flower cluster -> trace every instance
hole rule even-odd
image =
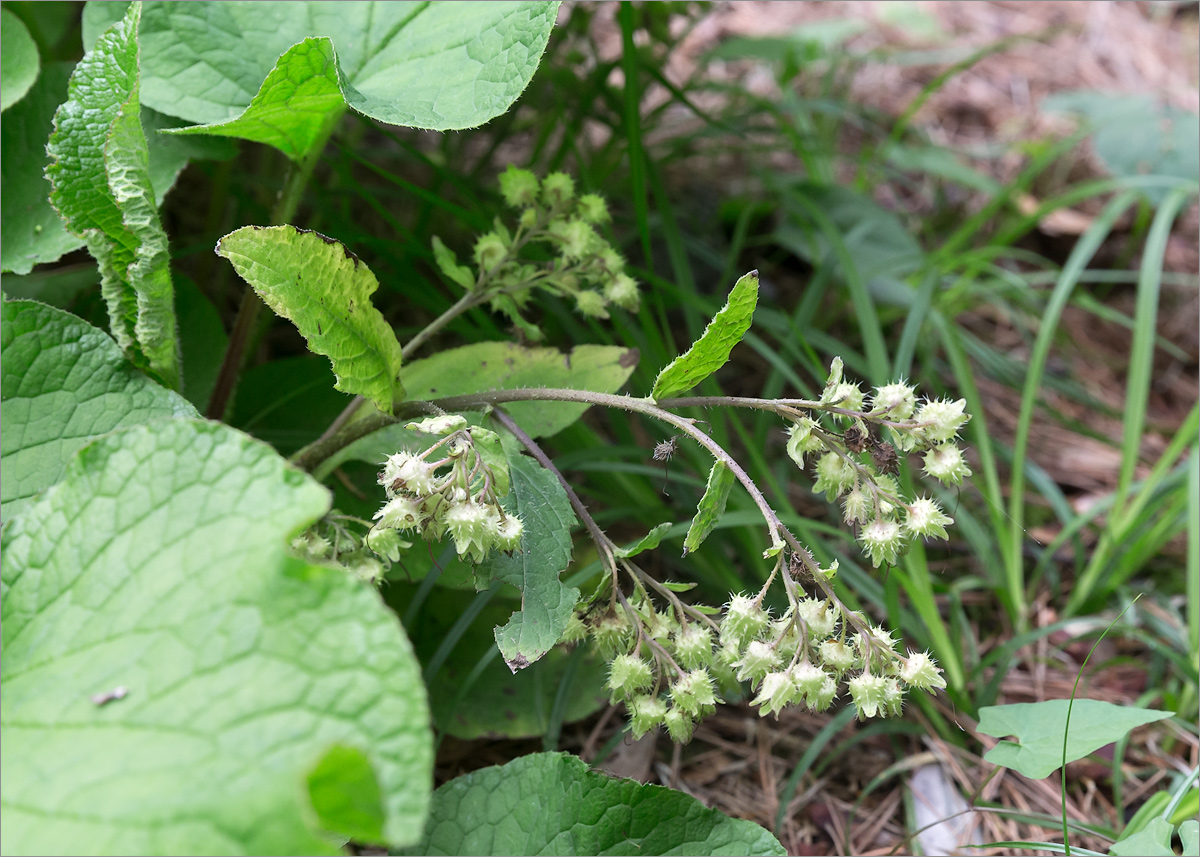
[[[857,384],[843,380],[841,358],[835,358],[822,398],[812,403],[807,415],[794,418],[788,432],[787,453],[801,469],[810,464],[815,475],[814,489],[831,500],[841,500],[844,522],[857,528],[859,542],[874,566],[895,563],[916,537],[947,538],[946,526],[954,523],[929,496],[906,500],[894,475],[901,454],[922,454],[925,473],[946,485],[958,485],[972,473],[955,441],[960,428],[968,421],[964,400],[952,401],[933,399],[917,402],[914,388],[902,381],[875,388],[868,398]]]
[[[535,287],[572,302],[578,312],[588,317],[607,318],[611,304],[633,312],[639,307],[638,283],[625,272],[625,260],[596,229],[611,218],[605,200],[595,193],[577,194],[573,179],[565,173],[551,173],[540,181],[532,172],[511,166],[499,179],[501,194],[507,203],[520,211],[515,229],[510,229],[497,217],[492,229],[478,237],[473,248],[474,269],[460,264],[449,249],[435,236],[433,243],[435,260],[444,276],[509,318],[528,338],[537,341],[542,332],[522,315]],[[536,262],[522,256],[522,250],[536,241],[550,251],[550,261]]]
[[[442,439],[419,454],[405,451],[389,456],[377,479],[387,494],[387,503],[374,514],[376,524],[367,540],[373,537],[391,548],[389,533],[413,531],[428,541],[452,536],[458,555],[478,564],[494,549],[509,551],[519,548],[523,529],[521,519],[502,508],[498,499],[509,492],[509,477],[506,460],[496,433],[479,426],[468,426],[463,416],[447,415],[408,424],[405,428],[427,434],[442,435]]]

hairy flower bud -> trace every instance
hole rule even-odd
[[[627,654],[622,654],[613,659],[610,665],[610,672],[606,687],[612,692],[615,699],[629,699],[637,693],[650,687],[653,681],[653,676],[650,664],[642,658]]]
[[[580,290],[575,294],[576,308],[582,315],[604,319],[610,317],[605,307],[605,299],[600,293],[589,290]]]
[[[823,451],[825,447],[824,442],[818,437],[812,434],[812,429],[818,425],[814,420],[806,417],[790,424],[788,431],[788,439],[786,447],[787,454],[797,465],[802,470],[805,466],[805,454]]]
[[[828,452],[818,460],[816,467],[816,477],[813,490],[817,493],[824,493],[830,501],[834,500],[853,484],[856,478],[856,473],[854,467],[835,452]]]
[[[953,485],[960,485],[963,479],[972,475],[972,471],[965,461],[960,449],[954,443],[945,443],[929,450],[924,457],[924,471],[944,484]]]
[[[587,637],[588,630],[586,625],[577,613],[573,613],[568,622],[567,626],[558,642],[564,644],[569,644],[578,643]]]
[[[910,650],[907,658],[901,659],[901,665],[899,673],[900,678],[908,685],[922,690],[943,689],[947,686],[941,670],[927,652],[914,652]]]
[[[751,704],[760,707],[759,716],[765,716],[769,713],[776,714],[794,700],[797,694],[796,684],[791,669],[767,674],[763,679],[758,696],[752,700]]]
[[[636,740],[663,723],[665,718],[668,713],[666,704],[661,698],[647,694],[637,696],[626,702],[626,707],[630,716],[630,726],[632,737]]]
[[[568,174],[561,172],[555,172],[546,176],[542,184],[543,199],[550,205],[557,205],[573,199],[575,192],[573,179]]]
[[[726,613],[721,625],[721,644],[731,643],[739,649],[747,643],[755,639],[768,627],[770,619],[768,612],[761,607],[754,598],[743,595],[737,595],[732,597],[726,608]]]
[[[384,526],[371,528],[365,539],[367,547],[378,555],[385,557],[392,562],[398,562],[402,550],[410,548],[413,544],[400,538],[396,529]]]
[[[872,404],[872,411],[884,414],[888,419],[901,420],[910,418],[913,414],[916,406],[914,388],[902,382],[899,382],[875,388]]]
[[[418,528],[424,516],[420,503],[412,498],[405,495],[400,495],[393,498],[374,514],[373,518],[380,521],[379,526],[399,530],[410,530]]]
[[[637,283],[633,278],[623,273],[618,273],[605,285],[604,294],[607,299],[621,307],[632,312],[637,311],[640,301]]]
[[[429,463],[414,454],[402,451],[387,458],[383,470],[379,475],[379,484],[383,485],[389,498],[395,496],[397,490],[404,490],[421,497],[439,491],[439,481],[435,474],[435,468]]]
[[[793,668],[792,672],[797,689],[797,702],[804,700],[811,708],[815,708],[826,682],[830,677],[822,670],[812,664],[805,658]]]
[[[821,403],[848,410],[861,411],[863,404],[863,394],[857,383],[843,382],[826,389],[825,393],[822,397]],[[851,417],[841,414],[834,414],[839,420],[848,421]]]
[[[516,515],[509,513],[498,525],[495,543],[498,548],[505,551],[512,551],[520,548],[522,535],[524,530],[522,521]]]
[[[953,402],[946,400],[928,400],[918,409],[914,417],[916,422],[926,424],[920,430],[922,436],[931,441],[949,441],[955,437],[960,427],[971,418],[964,411],[966,403],[964,398]]]
[[[814,641],[823,640],[833,634],[837,627],[839,612],[826,600],[808,598],[800,601],[798,605],[798,615],[807,625],[810,640]]]
[[[603,658],[611,660],[618,654],[627,652],[631,643],[633,632],[625,616],[621,614],[603,616],[596,623],[593,629],[593,636],[598,650]]]
[[[488,232],[478,238],[474,247],[474,259],[483,273],[489,271],[506,257],[509,248],[500,235],[494,232]]]
[[[712,677],[705,668],[687,672],[672,683],[670,690],[671,701],[674,707],[693,718],[698,718],[715,710],[716,700]]]
[[[684,669],[694,669],[710,666],[713,662],[712,635],[710,630],[697,624],[690,624],[677,633],[674,642],[674,653],[677,661]]]
[[[894,521],[886,519],[878,519],[867,525],[859,535],[859,539],[871,560],[874,568],[884,563],[894,564],[905,546],[900,525]]]
[[[874,675],[869,672],[864,672],[848,681],[848,691],[857,709],[857,715],[859,720],[876,717],[880,712],[881,707],[886,710],[886,703],[885,698],[888,687],[888,681],[883,677]]]
[[[914,501],[907,509],[904,527],[907,532],[915,535],[948,539],[946,526],[953,524],[953,519],[943,513],[937,503],[929,498],[922,498]]]
[[[539,184],[535,175],[530,171],[518,168],[510,164],[505,172],[499,176],[499,183],[502,196],[507,204],[514,207],[531,206],[536,203],[539,189]]]
[[[874,507],[870,497],[863,491],[860,483],[856,482],[851,490],[843,499],[843,519],[846,524],[865,523],[872,515]]]
[[[741,659],[734,665],[738,667],[737,677],[739,681],[745,681],[758,682],[769,672],[779,665],[780,657],[773,647],[766,642],[754,641],[749,644]]]
[[[670,708],[664,716],[663,721],[673,742],[684,744],[690,742],[695,726],[695,722],[693,717],[677,708]]]
[[[607,221],[610,216],[606,202],[599,194],[590,193],[579,196],[577,214],[584,221],[591,224],[597,224]]]
[[[820,643],[818,650],[820,658],[825,667],[839,675],[860,665],[860,659],[855,649],[840,640],[832,639]]]

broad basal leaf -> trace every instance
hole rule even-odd
[[[49,160],[46,150],[46,143],[52,131],[55,111],[66,99],[69,79],[74,66],[70,63],[50,63],[43,68],[37,82],[23,99],[4,114],[0,129],[0,182],[3,188],[3,206],[0,212],[0,268],[20,274],[28,274],[36,264],[55,261],[68,252],[83,246],[84,240],[67,232],[60,217],[49,202],[51,186],[44,173]]]
[[[713,465],[708,478],[705,492],[700,501],[684,542],[684,556],[696,550],[713,530],[724,513],[728,497],[734,482],[734,474],[724,463],[717,461]]]
[[[19,101],[26,95],[38,77],[40,62],[37,46],[24,23],[8,9],[2,9],[0,13],[2,24],[0,28],[0,110],[6,110]]]
[[[274,146],[295,162],[311,153],[314,147],[327,138],[329,127],[344,113],[344,102],[339,87],[337,61],[331,41],[327,38],[308,38],[288,49],[280,58],[245,111],[235,118],[223,122],[191,126],[170,132],[174,134],[203,134],[241,138]]]
[[[740,341],[750,327],[758,296],[758,271],[752,271],[739,279],[731,291],[724,306],[714,317],[700,337],[687,352],[674,360],[659,373],[650,396],[657,400],[671,398],[691,389],[715,372],[725,364],[733,347]]]
[[[390,412],[394,402],[403,398],[404,390],[400,383],[401,351],[393,330],[369,299],[379,286],[372,272],[340,243],[317,233],[290,226],[258,227],[250,225],[227,235],[218,242],[216,253],[230,261],[236,270],[274,311],[295,324],[313,352],[329,357],[337,377],[336,388],[346,393],[363,395],[382,411]]]
[[[137,33],[141,6],[134,2],[123,20],[105,32],[76,67],[69,84],[68,100],[57,110],[48,148],[51,160],[46,172],[52,186],[51,200],[72,232],[84,238],[102,273],[101,283],[113,335],[135,364],[149,369],[173,389],[180,385],[175,320],[167,238],[159,221],[150,177],[147,145],[140,118]]]
[[[1116,857],[1174,857],[1175,853],[1171,843],[1174,828],[1165,818],[1155,818],[1150,820],[1146,827],[1139,831],[1114,843],[1108,853]]]
[[[441,130],[475,127],[504,112],[526,87],[540,59],[557,15],[558,2],[305,2],[230,2],[187,4],[147,3],[143,33],[146,104],[195,123],[220,123],[242,114],[257,94],[271,100],[263,83],[283,53],[308,38],[327,38],[335,48],[342,72],[338,80],[341,99],[355,110],[386,123]],[[306,123],[311,117],[278,114],[283,123]]]
[[[1185,821],[1179,825],[1179,833],[1182,846],[1182,854],[1186,857],[1200,857],[1200,823],[1193,819]]]
[[[9,521],[38,493],[58,481],[69,459],[87,442],[112,430],[163,418],[198,416],[196,410],[181,397],[157,384],[126,362],[115,342],[105,333],[69,313],[32,301],[4,301],[0,308],[0,398],[4,402],[0,412],[0,516]]]
[[[512,614],[506,625],[495,629],[496,642],[506,663],[513,672],[528,666],[543,656],[561,637],[579,597],[579,590],[562,584],[558,576],[570,565],[572,547],[571,528],[575,523],[575,516],[565,492],[554,475],[523,455],[515,454],[510,457],[511,492],[504,498],[504,509],[520,516],[524,526],[521,549],[511,555],[494,554],[476,568],[477,587],[486,588],[493,579],[515,586],[521,592],[521,610]]]
[[[782,855],[787,852],[769,832],[753,822],[733,819],[679,791],[596,773],[577,757],[563,753],[540,753],[519,758],[505,765],[484,768],[450,781],[435,792],[424,839],[409,853],[435,855],[513,855],[536,854],[577,855]]]
[[[1002,741],[984,756],[987,761],[1013,769],[1030,778],[1041,780],[1063,764],[1063,746],[1069,700],[1059,699],[1033,703],[1023,703],[980,708],[979,732],[995,737],[1016,736],[1018,743]],[[1071,709],[1070,732],[1066,747],[1066,761],[1071,762],[1084,757],[1106,745],[1117,741],[1136,727],[1171,717],[1172,713],[1117,705],[1097,700],[1077,699]]]
[[[410,399],[426,400],[493,390],[532,387],[557,387],[611,393],[620,389],[636,366],[638,351],[612,346],[581,345],[568,354],[549,348],[527,348],[510,343],[486,342],[448,350],[407,365],[401,375]],[[503,407],[532,438],[556,434],[582,416],[588,406],[556,402],[515,402]]]
[[[417,664],[402,629],[374,592],[339,570],[309,566],[284,552],[288,539],[328,509],[328,492],[265,445],[218,423],[172,420],[110,434],[81,450],[61,482],[17,518],[4,532],[0,717],[5,738],[2,791],[5,853],[329,853],[348,835],[371,834],[374,817],[385,841],[403,845],[419,837],[430,792],[432,753],[426,702]],[[328,783],[338,783],[342,802],[329,795]],[[371,797],[372,776],[380,798]]]

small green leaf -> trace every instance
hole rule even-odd
[[[1179,827],[1179,833],[1182,844],[1182,854],[1186,857],[1200,857],[1200,822],[1193,820],[1184,821]]]
[[[581,759],[565,753],[538,753],[519,758],[505,765],[480,769],[446,783],[435,792],[424,838],[410,853],[433,855],[462,854],[518,855],[527,854],[587,855],[608,854],[675,855],[782,855],[787,852],[769,832],[753,822],[733,819],[676,790],[613,777],[592,770]]]
[[[1174,828],[1166,819],[1154,818],[1140,831],[1115,843],[1109,850],[1109,854],[1115,857],[1174,857],[1175,852],[1170,844]]]
[[[307,782],[310,803],[316,814],[318,829],[337,833],[363,843],[378,844],[384,842],[383,829],[385,813],[377,775],[368,756],[360,749],[335,743],[324,754],[308,775]]]
[[[472,4],[368,2],[306,2],[302,6],[281,2],[221,2],[184,7],[172,2],[147,3],[144,27],[146,104],[196,123],[221,123],[245,111],[282,54],[309,37],[325,37],[335,45],[342,73],[338,77],[342,99],[354,110],[386,123],[439,130],[473,128],[505,112],[529,82],[544,50],[557,15],[558,2],[503,2]]]
[[[429,417],[419,421],[407,423],[404,429],[424,434],[439,436],[446,436],[467,426],[467,421],[463,416],[456,414],[448,414],[439,416]]]
[[[512,489],[503,504],[507,512],[519,515],[524,527],[520,549],[511,555],[494,554],[476,568],[477,588],[487,588],[493,579],[515,586],[521,594],[521,610],[512,614],[506,625],[495,629],[496,642],[506,663],[513,672],[526,667],[539,659],[557,643],[566,628],[579,597],[579,590],[562,584],[560,574],[570,565],[572,549],[571,529],[576,520],[566,493],[554,475],[526,456],[516,453],[509,460]]]
[[[124,358],[116,343],[105,333],[69,313],[33,301],[4,301],[0,308],[0,397],[4,404],[0,411],[0,514],[7,522],[20,512],[36,494],[58,481],[68,461],[88,442],[115,429],[169,417],[193,417],[199,415],[187,401],[135,370]]]
[[[1063,746],[1069,700],[1059,699],[1033,703],[1022,703],[981,708],[978,732],[998,738],[1014,735],[1019,743],[1002,741],[984,756],[987,761],[1013,769],[1032,779],[1043,779],[1062,766]],[[1116,705],[1098,700],[1076,699],[1071,710],[1070,733],[1067,743],[1066,762],[1074,761],[1120,739],[1136,727],[1172,717],[1172,713]]]
[[[612,346],[580,345],[568,354],[549,348],[527,348],[510,343],[486,342],[446,350],[428,358],[407,364],[401,375],[410,400],[427,400],[491,390],[531,387],[558,387],[608,393],[619,391],[637,364],[638,351]],[[572,424],[587,410],[588,405],[557,402],[514,402],[504,406],[521,428],[533,437],[552,435]]]
[[[727,361],[732,349],[743,337],[751,324],[757,301],[759,280],[757,271],[752,271],[739,279],[731,291],[724,306],[714,317],[701,336],[686,353],[677,358],[662,370],[656,379],[651,395],[656,400],[671,398],[691,389],[722,367]]]
[[[179,388],[179,370],[173,292],[169,269],[169,244],[159,221],[150,175],[147,143],[140,118],[138,63],[138,28],[142,5],[133,3],[124,19],[106,31],[77,65],[69,83],[68,100],[58,109],[47,149],[51,161],[45,172],[52,186],[50,200],[62,216],[69,230],[84,238],[101,271],[101,288],[108,310],[111,332],[134,364],[154,372],[168,387]]]
[[[673,525],[669,522],[664,522],[656,526],[637,542],[627,547],[622,548],[618,547],[614,552],[616,556],[627,558],[635,556],[645,551],[656,549]]]
[[[435,235],[431,240],[435,262],[443,275],[452,282],[460,286],[466,291],[472,291],[475,286],[475,277],[469,267],[459,264],[454,253]]]
[[[190,126],[169,131],[173,135],[202,134],[240,138],[274,146],[295,162],[311,154],[314,146],[327,138],[329,126],[340,118],[345,108],[340,89],[337,58],[331,41],[326,38],[309,38],[289,48],[278,60],[247,108],[238,117],[222,122]]]
[[[2,9],[0,13],[0,95],[0,110],[6,110],[21,100],[29,91],[38,77],[40,62],[37,46],[24,23],[8,9]]]
[[[54,113],[66,99],[73,63],[50,63],[43,68],[38,80],[26,97],[4,114],[0,129],[0,183],[3,187],[3,206],[0,214],[0,268],[20,274],[28,274],[36,264],[55,261],[68,252],[83,246],[83,240],[67,231],[59,215],[49,201],[51,186],[44,173],[49,160],[45,145],[53,129]]]
[[[230,260],[236,270],[277,314],[292,321],[305,338],[311,351],[329,357],[337,377],[336,390],[365,396],[382,411],[390,412],[394,402],[402,399],[405,391],[398,378],[401,365],[401,350],[391,327],[369,300],[379,285],[371,270],[339,242],[318,233],[289,226],[259,227],[250,225],[227,235],[218,242],[217,254]]]
[[[698,504],[697,510],[684,542],[684,556],[697,550],[715,527],[724,513],[729,494],[734,482],[734,473],[724,464],[718,460],[712,465],[704,494]]]
[[[265,445],[219,423],[172,419],[107,435],[80,451],[61,482],[5,527],[0,567],[3,584],[0,718],[5,738],[3,806],[5,852],[24,853],[331,853],[334,848],[317,821],[352,820],[325,800],[310,806],[308,776],[333,745],[362,748],[379,783],[384,810],[383,839],[397,846],[415,841],[423,827],[432,773],[432,739],[419,667],[401,627],[374,590],[337,569],[309,566],[285,553],[286,541],[329,509],[329,493]],[[342,772],[339,779],[360,784],[363,777]],[[363,827],[331,831],[345,839]]]
[[[665,588],[673,592],[681,593],[690,591],[699,585],[695,582],[662,581],[661,585]]]
[[[475,450],[483,465],[491,471],[493,480],[492,486],[498,498],[508,494],[511,486],[508,459],[498,434],[481,426],[473,426],[468,430],[475,444]]]

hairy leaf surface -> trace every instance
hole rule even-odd
[[[516,855],[527,854],[587,855],[605,854],[670,855],[782,855],[787,852],[769,832],[753,822],[733,819],[679,791],[597,773],[577,757],[563,753],[539,753],[519,758],[505,765],[484,768],[450,781],[435,792],[424,840],[410,853],[437,855],[462,854]]]
[[[514,613],[506,624],[495,629],[496,643],[513,673],[540,659],[561,637],[579,597],[579,590],[562,584],[560,574],[570,565],[572,549],[571,527],[575,524],[575,516],[565,492],[554,475],[524,455],[514,454],[510,456],[511,491],[503,500],[505,510],[520,515],[524,528],[520,549],[509,556],[502,553],[492,555],[476,569],[477,587],[486,589],[493,579],[515,586],[521,592],[521,610]]]
[[[69,459],[86,443],[112,430],[163,418],[198,416],[196,410],[180,396],[158,385],[128,363],[110,336],[73,315],[33,301],[4,301],[0,309],[0,398],[4,404],[0,411],[0,516],[7,521],[20,512],[36,494],[58,481]]]
[[[217,254],[230,260],[236,270],[277,314],[292,321],[307,341],[310,351],[329,357],[337,377],[336,390],[365,396],[383,412],[391,412],[393,402],[404,397],[400,381],[401,351],[394,332],[370,300],[379,284],[371,270],[340,243],[321,234],[288,226],[260,227],[248,226],[227,235],[218,242]]]
[[[355,783],[356,805],[364,807],[365,774],[353,755],[329,756],[336,744],[364,753],[382,794],[381,826],[384,840],[397,845],[415,841],[425,817],[433,760],[427,708],[417,662],[398,622],[373,591],[338,570],[309,566],[285,553],[286,540],[329,509],[329,493],[260,442],[218,423],[176,419],[107,435],[80,451],[62,480],[5,529],[2,561],[3,663],[0,715],[6,740],[2,790],[5,853],[329,853],[336,848],[320,828],[346,815],[320,783]],[[350,822],[331,835],[361,835],[368,826]]]
[[[656,400],[671,398],[691,389],[722,367],[727,361],[732,349],[742,338],[750,327],[757,301],[759,280],[757,270],[740,277],[731,291],[723,308],[715,316],[689,350],[666,366],[657,377],[651,395]]]
[[[138,62],[138,28],[141,6],[135,2],[123,19],[105,32],[74,69],[66,101],[57,111],[48,148],[51,160],[46,172],[52,186],[51,199],[70,231],[82,236],[100,268],[102,289],[114,337],[136,365],[149,369],[173,389],[180,385],[172,284],[170,279],[168,241],[159,221],[150,175],[147,144],[140,117]]]

